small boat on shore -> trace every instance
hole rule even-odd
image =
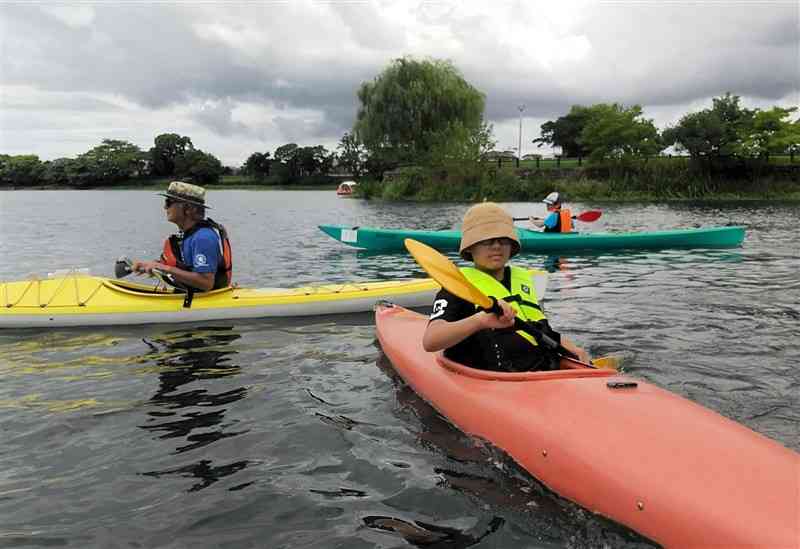
[[[343,197],[347,197],[352,196],[354,188],[358,185],[356,181],[343,181],[338,187],[336,192],[338,196]]]
[[[576,232],[566,233],[545,233],[518,227],[517,229],[523,252],[555,253],[573,251],[593,251],[637,249],[702,248],[719,248],[740,246],[745,238],[745,228],[740,226],[723,226],[725,227],[692,228],[657,231],[605,232],[589,233]],[[461,235],[460,231],[454,230],[430,231],[423,230],[385,229],[369,227],[349,227],[341,225],[319,225],[320,230],[346,245],[378,252],[405,252],[404,240],[409,237],[443,252],[458,251]]]

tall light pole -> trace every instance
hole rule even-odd
[[[523,103],[517,107],[520,113],[519,124],[519,132],[518,153],[518,157],[521,162],[522,159],[522,151],[521,147],[522,139],[522,114],[526,107]]]

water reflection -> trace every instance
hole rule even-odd
[[[411,522],[396,518],[384,516],[367,516],[363,520],[367,527],[397,534],[410,544],[419,547],[423,547],[427,549],[462,549],[476,545],[486,537],[499,529],[505,522],[501,517],[494,517],[483,532],[478,535],[473,534],[449,527],[441,526],[420,521]]]
[[[437,486],[461,493],[495,509],[501,509],[527,523],[524,528],[535,530],[541,539],[561,540],[569,538],[579,547],[631,547],[646,548],[658,546],[633,531],[602,517],[590,513],[555,494],[519,466],[504,452],[488,443],[464,434],[415,393],[395,372],[387,356],[381,351],[377,360],[378,367],[395,381],[397,402],[401,411],[410,412],[418,422],[417,440],[420,445],[436,453],[443,453],[446,458],[445,465],[432,467],[439,479]],[[422,547],[470,547],[503,525],[506,519],[494,517],[488,529],[479,536],[454,529],[416,521],[412,523],[392,517],[365,517],[365,522],[370,527],[399,534],[410,544]],[[575,532],[575,523],[583,524],[583,530]]]
[[[224,422],[228,406],[248,395],[245,387],[214,393],[205,388],[188,389],[184,386],[200,381],[220,379],[238,375],[242,369],[231,361],[238,351],[227,347],[242,336],[229,327],[205,327],[199,331],[178,330],[152,340],[142,339],[152,349],[147,355],[157,356],[159,390],[148,400],[157,408],[147,411],[148,423],[140,428],[158,434],[159,439],[181,438],[173,453],[180,454],[200,449],[220,440],[244,434],[249,430],[232,430],[233,421]],[[212,459],[203,458],[195,463],[172,469],[142,473],[156,478],[174,475],[197,478],[201,481],[190,488],[190,492],[200,490],[247,467],[250,461],[244,460],[216,466]]]
[[[568,260],[569,259],[565,257],[553,256],[549,256],[545,258],[543,265],[543,269],[550,273],[553,273],[559,271],[568,271],[570,267]]]

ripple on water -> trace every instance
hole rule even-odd
[[[0,545],[141,546],[393,547],[413,545],[431,547],[649,547],[637,537],[550,494],[495,450],[462,434],[400,382],[376,349],[372,315],[367,314],[311,319],[200,323],[196,325],[0,333],[0,427],[5,437],[0,459],[0,514],[4,517]],[[709,407],[795,449],[800,449],[797,315],[800,287],[796,273],[798,206],[730,206],[602,204],[603,217],[591,227],[597,230],[655,229],[730,221],[748,224],[746,245],[738,249],[586,254],[561,257],[523,254],[515,262],[551,272],[545,307],[555,327],[600,354],[621,353],[625,370]],[[312,192],[211,191],[218,216],[230,226],[237,250],[237,279],[244,286],[268,287],[422,276],[409,256],[362,253],[342,246],[315,229],[321,223],[426,228],[457,227],[468,205],[373,204]],[[88,267],[95,273],[109,275],[117,255],[157,256],[164,235],[172,231],[149,192],[74,192],[4,193],[0,233],[19,245],[5,247],[0,280],[74,267]],[[27,213],[54,205],[51,224],[26,224]],[[109,227],[73,211],[101,211],[118,222]],[[513,215],[526,215],[542,205],[506,204]],[[30,255],[46,240],[52,256]],[[598,208],[598,204],[573,204],[575,211]]]

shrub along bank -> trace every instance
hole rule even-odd
[[[800,200],[800,165],[763,167],[756,170],[739,170],[735,175],[723,172],[710,173],[706,170],[698,170],[689,165],[653,162],[631,167],[600,167],[554,170],[511,170],[479,169],[470,171],[409,167],[396,170],[382,181],[372,180],[361,181],[355,193],[361,198],[394,201],[437,201],[472,202],[485,200],[498,201],[537,201],[554,189],[564,193],[572,200],[670,200],[693,199],[777,199]]]

